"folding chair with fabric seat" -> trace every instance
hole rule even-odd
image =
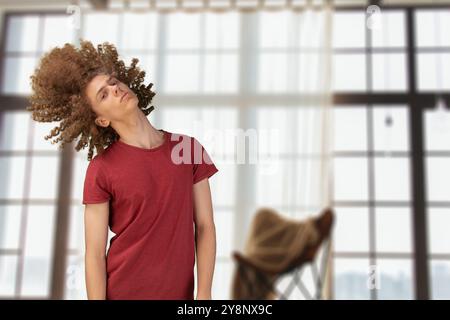
[[[244,254],[237,251],[233,251],[233,258],[236,264],[232,288],[232,300],[272,299],[289,299],[294,289],[298,288],[306,299],[321,299],[330,253],[331,242],[330,237],[334,215],[332,209],[326,207],[316,219],[296,220],[283,216],[273,209],[267,208],[260,208],[254,218]],[[315,288],[315,295],[311,294],[302,280],[302,274],[306,266],[310,266]],[[276,285],[278,280],[285,277],[291,280],[284,290],[277,290]],[[319,251],[323,254],[319,260]],[[321,261],[318,268],[317,260]]]

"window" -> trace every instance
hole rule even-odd
[[[450,292],[443,284],[447,282],[450,274],[450,239],[443,229],[450,222],[450,194],[447,187],[446,177],[450,177],[448,166],[450,158],[450,145],[447,138],[450,132],[449,112],[435,108],[431,108],[424,111],[423,120],[424,126],[425,178],[426,209],[428,244],[428,251],[431,295],[432,299],[450,299]],[[415,15],[416,27],[416,50],[419,90],[425,92],[437,92],[436,98],[441,93],[450,89],[450,78],[444,70],[448,69],[450,47],[450,43],[444,32],[449,25],[450,10],[447,8],[438,10],[417,10]]]
[[[409,105],[375,104],[368,101],[364,103],[338,104],[333,108],[334,129],[334,205],[337,212],[334,254],[334,294],[336,299],[414,299],[412,214],[411,195],[409,112]],[[405,12],[400,10],[384,10],[381,15],[380,23],[376,29],[367,29],[365,11],[335,11],[333,24],[334,78],[334,89],[336,93],[349,97],[359,93],[384,94],[407,91]]]
[[[431,295],[433,299],[449,299],[450,293],[446,286],[443,285],[448,279],[450,272],[450,239],[446,227],[450,222],[450,194],[447,187],[447,180],[450,176],[450,171],[448,165],[450,158],[450,146],[446,138],[450,132],[450,124],[448,115],[448,111],[432,110],[427,110],[425,113],[424,123],[425,127],[425,145],[426,159],[425,163],[426,169],[427,221],[429,259],[429,264],[431,280]]]
[[[408,140],[407,107],[373,105],[370,108],[366,106],[335,106],[334,111],[335,126],[334,189],[334,200],[337,216],[335,234],[335,298],[340,299],[368,299],[368,297],[383,299],[392,298],[413,298],[411,269],[412,265],[412,218],[410,184],[410,157]],[[378,273],[380,289],[371,291],[367,285],[371,265]],[[386,126],[386,115],[391,119],[391,126]],[[360,267],[352,269],[352,261]],[[394,271],[397,265],[402,267]]]
[[[44,145],[41,140],[53,126],[33,123],[28,115],[19,111],[3,111],[0,115],[1,128],[0,153],[0,171],[3,181],[0,191],[0,232],[2,236],[0,240],[0,296],[7,297],[21,297],[48,298],[50,294],[50,282],[51,278],[54,234],[56,210],[57,188],[59,172],[59,154],[53,145]]]
[[[418,87],[420,91],[442,91],[450,89],[450,77],[447,72],[443,72],[449,68],[450,51],[449,53],[450,44],[444,30],[448,30],[450,14],[450,9],[444,9],[440,10],[417,10],[415,15],[416,41],[417,68],[418,74]]]

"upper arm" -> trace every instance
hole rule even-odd
[[[217,172],[219,172],[208,153],[201,143],[197,139],[193,138],[193,144],[191,148],[191,160],[193,164],[192,169],[193,167],[193,184],[197,184],[200,181],[206,178],[209,178]]]
[[[106,168],[102,161],[96,156],[89,164],[86,173],[84,182],[83,195],[83,204],[98,204],[106,202],[110,200],[112,196],[111,187],[108,177],[109,177],[108,173],[106,172]]]
[[[210,187],[208,179],[204,179],[193,185],[194,212],[194,216],[196,227],[210,225],[214,225],[213,216],[213,212],[211,194]]]
[[[109,204],[109,202],[102,202],[104,203],[87,204],[85,207],[85,238],[86,254],[91,254],[95,255],[102,256],[106,255],[106,248],[108,233]]]

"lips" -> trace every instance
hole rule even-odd
[[[128,95],[128,92],[125,92],[122,96],[120,102],[122,102],[124,98]]]

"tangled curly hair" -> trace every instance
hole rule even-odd
[[[98,74],[107,74],[112,75],[125,84],[138,96],[138,106],[146,116],[153,110],[155,106],[148,106],[156,93],[151,90],[153,82],[146,86],[142,83],[146,73],[136,66],[139,60],[133,57],[130,67],[126,67],[123,61],[118,59],[118,54],[114,45],[107,42],[98,45],[96,50],[90,41],[80,40],[80,49],[67,42],[62,48],[56,47],[42,56],[39,65],[31,77],[32,93],[29,98],[30,105],[25,109],[32,112],[32,119],[39,122],[45,122],[62,121],[44,138],[47,140],[59,136],[50,143],[54,144],[60,142],[59,148],[62,149],[66,143],[70,143],[79,136],[80,137],[75,147],[76,152],[88,146],[88,161],[92,160],[95,146],[97,154],[101,154],[107,147],[120,137],[111,126],[105,127],[98,126],[94,121],[97,117],[90,104],[85,90],[89,82]]]

